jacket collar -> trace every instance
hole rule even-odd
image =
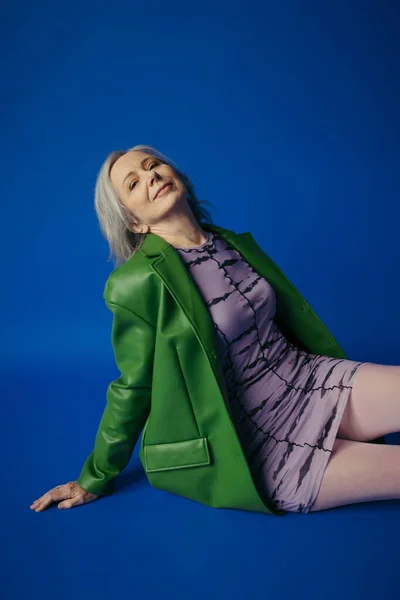
[[[161,278],[168,289],[189,320],[213,367],[221,386],[224,386],[223,375],[220,364],[217,358],[216,332],[211,316],[197,286],[193,284],[193,280],[188,271],[178,252],[171,244],[154,234],[148,232],[139,251],[148,258],[151,267]],[[274,264],[257,244],[250,232],[236,233],[209,223],[200,223],[203,230],[219,234],[232,247],[237,250],[250,265],[261,275],[270,281],[271,285],[279,284],[281,278]]]

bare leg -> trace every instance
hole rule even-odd
[[[381,436],[400,431],[400,366],[381,365],[372,363],[365,363],[354,376],[353,388],[345,409],[338,432],[337,437],[354,441],[365,441],[372,440]]]
[[[336,438],[332,453],[326,468],[317,497],[309,512],[324,510],[343,505],[372,501],[394,499],[400,499],[400,446],[394,445],[385,445],[354,441]]]

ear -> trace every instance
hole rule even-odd
[[[128,229],[134,233],[142,233],[142,231],[143,225],[139,224],[135,219],[131,212],[125,208],[125,212],[128,220]]]
[[[141,224],[143,225],[137,223],[131,222],[129,228],[133,233],[142,234],[148,233],[149,229],[149,227],[150,226]]]

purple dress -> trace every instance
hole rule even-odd
[[[300,350],[286,339],[275,324],[276,296],[271,284],[252,269],[240,254],[216,233],[206,231],[207,241],[199,246],[188,248],[175,247],[203,297],[216,329],[219,354],[227,387],[231,416],[259,494],[280,509],[308,514],[317,496],[351,389],[355,373],[364,363],[314,354]]]

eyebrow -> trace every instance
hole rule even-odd
[[[157,160],[156,157],[152,156],[148,156],[142,160],[140,164],[143,169],[144,164],[149,160]],[[125,184],[125,182],[129,176],[130,177],[133,173],[134,175],[136,172],[135,170],[131,170],[125,177],[123,181],[123,187]]]

